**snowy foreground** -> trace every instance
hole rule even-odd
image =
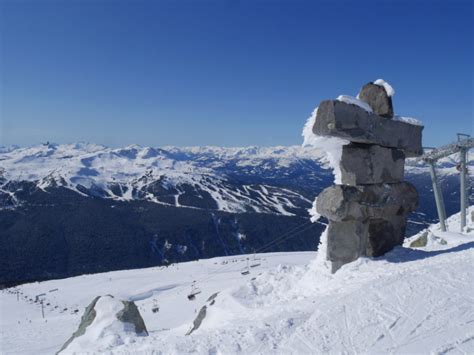
[[[253,353],[437,353],[474,354],[474,224],[471,220],[472,206],[468,216],[470,231],[459,234],[459,215],[452,216],[448,222],[451,232],[441,233],[436,225],[431,227],[426,248],[400,247],[381,258],[359,260],[345,266],[334,275],[328,274],[314,252],[262,254],[250,257],[249,265],[261,264],[250,268],[250,275],[241,275],[247,264],[246,256],[225,257],[179,264],[168,267],[112,272],[24,285],[0,292],[0,350],[2,354],[51,354],[56,352],[77,328],[85,306],[96,296],[110,294],[117,298],[135,300],[150,334],[146,337],[138,337],[121,329],[111,334],[93,323],[81,342],[83,352],[114,353]],[[186,337],[196,315],[204,304],[208,305],[207,314],[199,329]],[[187,299],[193,279],[201,292],[193,302]],[[45,319],[42,318],[40,303],[34,303],[34,296],[45,292]],[[205,300],[219,291],[212,306]],[[406,240],[407,246],[417,237]],[[151,311],[159,306],[159,313]]]

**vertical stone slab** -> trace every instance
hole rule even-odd
[[[333,273],[339,269],[343,265],[356,260],[361,256],[365,255],[367,245],[368,225],[359,221],[331,222],[329,224],[327,234],[327,257],[331,264]]]
[[[355,186],[356,185],[361,185],[387,183],[397,183],[402,181],[404,176],[404,171],[405,155],[402,150],[382,147],[377,145],[368,145],[352,143],[343,147],[340,167],[341,169],[341,180],[342,184]]]
[[[371,82],[364,85],[360,91],[358,95],[359,99],[365,102],[373,109],[374,113],[382,117],[387,118],[392,118],[394,115],[392,101],[391,97],[389,96],[384,87]]]

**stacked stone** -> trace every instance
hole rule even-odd
[[[317,198],[317,211],[329,220],[327,235],[327,259],[332,263],[332,272],[362,256],[380,256],[403,242],[405,232],[407,215],[417,207],[418,195],[415,187],[403,180],[405,158],[422,155],[421,135],[423,127],[393,119],[393,109],[391,97],[387,93],[384,87],[373,83],[367,83],[361,90],[358,97],[372,108],[373,113],[368,112],[359,106],[336,100],[327,100],[320,103],[312,133],[317,135],[344,138],[352,143],[343,146],[340,165],[341,173],[341,185],[332,186],[324,190]]]

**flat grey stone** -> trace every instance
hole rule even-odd
[[[347,185],[336,185],[328,187],[318,195],[316,208],[318,213],[332,221],[345,221],[356,220],[363,221],[372,218],[383,218],[387,216],[405,216],[417,208],[418,202],[418,195],[414,186],[407,182],[401,182],[402,183],[351,186]]]
[[[358,106],[335,100],[327,100],[321,102],[319,106],[313,130],[314,134],[322,136],[329,136],[343,138],[352,142],[368,144],[376,144],[386,147],[402,149],[407,157],[422,156],[422,141],[421,141],[423,126],[419,126],[400,121],[385,119],[373,113],[368,112]]]
[[[359,99],[365,102],[373,109],[374,113],[382,117],[387,118],[392,118],[394,115],[392,101],[391,97],[387,93],[384,87],[370,82],[362,87],[358,95]]]
[[[401,182],[404,177],[404,170],[405,154],[400,150],[392,148],[387,148],[376,145],[369,145],[354,143],[343,146],[341,162],[340,166],[341,170],[341,180],[342,184],[351,185],[376,184],[383,183],[394,183]]]
[[[331,263],[332,273],[336,272],[341,266],[356,260],[361,256],[365,255],[368,233],[368,225],[358,221],[354,221],[338,222],[330,221],[327,233],[327,258]]]

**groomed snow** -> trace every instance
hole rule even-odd
[[[459,214],[448,219],[449,232],[441,233],[437,225],[431,226],[428,246],[420,249],[400,247],[380,258],[364,258],[344,266],[332,276],[313,252],[263,254],[249,257],[251,263],[261,263],[247,276],[240,275],[246,264],[246,256],[217,258],[174,265],[169,267],[113,272],[24,285],[0,292],[0,338],[3,354],[51,354],[58,350],[76,328],[84,308],[95,296],[109,294],[122,298],[135,300],[151,336],[135,338],[133,342],[110,346],[98,340],[80,351],[102,353],[157,353],[170,354],[197,353],[247,354],[356,353],[380,354],[437,353],[474,354],[474,268],[474,223],[469,219],[469,233],[459,234]],[[207,314],[200,327],[189,336],[183,335],[189,330],[198,311],[215,292],[219,292],[212,307],[208,305]],[[194,279],[202,292],[193,303],[185,298]],[[46,319],[42,320],[40,305],[34,302],[34,295],[46,293]],[[157,314],[151,310],[156,303],[161,308]],[[20,301],[12,292],[21,290]],[[74,309],[80,309],[79,314],[71,314]],[[474,211],[471,206],[468,216]]]

